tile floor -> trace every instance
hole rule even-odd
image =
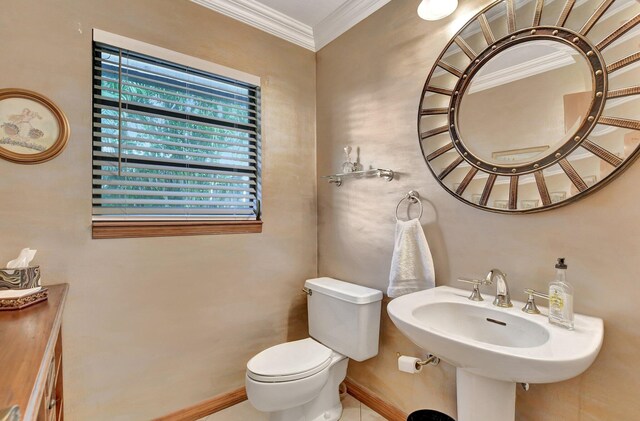
[[[247,400],[241,403],[211,415],[198,421],[267,421],[267,416],[255,410]],[[343,400],[343,414],[339,421],[384,421],[384,418],[348,394]]]

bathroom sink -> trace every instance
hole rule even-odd
[[[593,363],[601,347],[603,336],[603,323],[602,319],[575,314],[575,329],[571,331],[551,324],[544,314],[532,315],[520,310],[525,304],[514,300],[512,308],[501,308],[492,305],[493,297],[486,295],[484,301],[479,302],[468,300],[470,291],[443,286],[402,296],[391,301],[386,309],[393,322],[403,334],[418,346],[457,367],[458,397],[458,417],[460,421],[481,420],[490,413],[493,420],[513,420],[515,407],[515,383],[546,383],[562,381],[579,375]],[[484,415],[481,407],[487,407],[487,400],[494,402]]]
[[[503,347],[522,348],[530,348],[540,346],[548,342],[550,336],[548,330],[539,324],[522,317],[518,317],[500,310],[455,302],[438,302],[419,306],[413,312],[413,316],[423,326],[427,326],[433,331],[438,331],[445,335],[454,336],[463,340],[466,338],[489,345],[495,345]]]

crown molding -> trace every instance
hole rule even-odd
[[[495,71],[484,75],[476,76],[469,92],[470,93],[478,92],[529,77],[576,63],[574,58],[563,51],[558,51],[546,55],[504,68]]]
[[[313,28],[316,50],[317,51],[322,48],[360,22],[388,3],[391,0],[347,0],[347,1],[321,21]]]
[[[315,51],[315,45],[312,28],[276,10],[262,4],[257,1],[245,0],[190,0],[195,3],[242,22],[276,36],[310,50]]]
[[[193,2],[293,43],[315,52],[329,43],[389,2],[391,0],[348,0],[314,27],[309,26],[255,0],[190,0]]]

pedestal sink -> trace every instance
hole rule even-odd
[[[492,305],[493,297],[485,296],[485,301],[475,302],[468,299],[469,291],[444,286],[409,294],[392,300],[386,310],[399,330],[418,346],[456,366],[458,421],[513,421],[515,417],[515,387],[517,383],[548,383],[566,380],[581,374],[593,363],[601,347],[603,336],[603,321],[598,318],[575,314],[575,327],[573,331],[549,324],[546,316],[527,314],[521,311],[524,303],[513,301],[513,308],[500,308]]]

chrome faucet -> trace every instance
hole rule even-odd
[[[488,284],[492,284],[496,279],[496,295],[492,305],[508,308],[513,306],[511,302],[510,295],[505,273],[498,269],[493,269],[486,275],[485,282]]]

